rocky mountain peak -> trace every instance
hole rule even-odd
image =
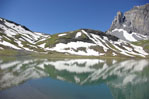
[[[119,11],[118,10],[117,15],[112,23],[110,30],[112,30],[116,28],[121,28],[122,24],[124,23],[125,17],[124,15],[123,17],[123,13]]]
[[[121,24],[123,21],[123,13],[119,11],[117,13],[117,18],[116,16],[117,20],[116,18],[118,24]]]
[[[119,11],[118,10],[117,15],[112,23],[111,28],[108,30],[111,31],[115,29],[123,29],[127,31],[128,33],[132,33],[133,32],[149,36],[149,23],[148,25],[149,21],[149,4],[145,4],[147,5],[137,6],[135,6],[135,7],[128,11],[123,14],[123,13]]]

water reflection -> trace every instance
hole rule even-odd
[[[77,59],[69,60],[71,59],[58,60],[36,59],[29,59],[25,60],[19,60],[11,61],[7,62],[3,60],[0,60],[0,90],[4,89],[18,85],[30,79],[45,77],[50,77],[52,78],[74,83],[81,85],[98,85],[102,83],[106,84],[110,89],[113,97],[115,98],[113,99],[146,99],[149,97],[148,93],[149,89],[149,61],[144,59],[140,60],[126,60],[122,61],[112,60],[87,59]]]

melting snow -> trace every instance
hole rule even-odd
[[[42,43],[44,44],[38,45],[38,46],[42,48],[45,48],[46,43]]]
[[[81,36],[82,33],[81,32],[77,32],[76,36],[74,37],[77,38],[80,36]]]
[[[112,32],[119,31],[117,32],[122,32],[125,39],[129,41],[137,41],[133,36],[132,32],[131,34],[126,31],[122,29],[115,29],[113,30],[112,31]]]
[[[2,45],[10,47],[16,49],[22,49],[8,42],[4,41],[2,42],[0,42],[1,45],[2,43]]]
[[[106,42],[101,39],[98,35],[95,35],[95,34],[91,34],[93,37],[92,39],[91,36],[88,35],[88,33],[86,31],[82,30],[83,33],[86,34],[94,43],[104,48],[103,49],[104,51],[107,52],[108,49],[110,48],[107,48],[101,41]],[[100,40],[102,40],[100,41]]]
[[[145,55],[149,55],[149,54],[144,51],[143,48],[144,47],[133,45],[134,44],[130,44],[134,49],[136,51],[140,53],[141,54]]]
[[[19,47],[23,47],[23,45],[21,41],[17,41],[17,43]]]
[[[60,34],[57,36],[64,36],[68,34],[62,33],[64,34]]]
[[[113,52],[112,55],[114,56],[118,55],[117,54]]]
[[[137,46],[130,44],[130,46],[126,46],[129,44],[126,42],[121,40],[113,42],[114,41],[109,41],[107,37],[103,35],[103,39],[98,35],[91,33],[87,33],[86,31],[82,30],[81,32],[77,32],[75,38],[77,38],[83,34],[81,33],[83,33],[88,36],[88,38],[94,42],[96,44],[91,43],[81,42],[80,41],[76,42],[70,42],[66,44],[62,43],[56,44],[56,46],[52,48],[46,48],[44,49],[49,50],[68,53],[72,54],[81,55],[96,56],[105,55],[105,53],[100,53],[92,49],[89,48],[92,46],[97,46],[97,45],[103,48],[104,52],[106,52],[110,49],[114,51],[122,54],[128,56],[134,57],[134,55],[138,55],[144,57],[149,54],[145,52],[142,47]],[[16,25],[12,23],[10,23],[5,20],[5,24],[8,26],[7,28],[5,25],[0,24],[0,28],[4,29],[6,31],[4,32],[7,36],[9,36],[4,38],[10,39],[8,37],[15,38],[13,37],[18,34],[21,35],[21,38],[17,39],[15,39],[15,42],[19,45],[17,46],[6,41],[0,42],[0,44],[16,49],[20,49],[22,48],[29,51],[34,51],[31,49],[23,47],[23,45],[21,41],[27,41],[29,46],[37,48],[34,44],[35,44],[36,40],[38,42],[46,40],[49,36],[50,37],[49,35],[45,35],[37,32],[33,32],[26,30],[22,27],[20,25]],[[126,31],[122,29],[116,29],[111,32],[117,31],[122,32],[123,32],[123,36],[129,41],[137,41],[134,37],[134,35],[139,38],[145,38],[147,37],[140,34],[134,33],[134,32],[130,34]],[[108,42],[109,42],[117,49],[113,49],[113,48],[109,46]],[[39,47],[44,48],[45,44],[46,43],[38,45]],[[68,34],[64,33],[62,34],[57,35],[59,36],[63,36]],[[83,48],[85,50],[76,50],[79,48]],[[117,55],[113,52],[112,55],[115,56]],[[0,49],[4,49],[2,48],[0,47]],[[118,44],[119,46],[115,45]],[[122,46],[123,48],[120,47]]]
[[[96,46],[96,44],[89,43],[79,41],[75,42],[71,42],[66,44],[62,43],[55,44],[57,45],[53,48],[48,49],[51,50],[52,50],[60,52],[67,52],[71,54],[81,55],[90,56],[98,56],[99,54],[99,53],[92,49],[89,49],[90,46]],[[82,50],[76,51],[73,50],[77,50],[79,48],[84,48],[87,50],[85,51],[80,51]],[[69,50],[66,49],[69,48]]]

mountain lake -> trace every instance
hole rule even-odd
[[[0,99],[149,99],[149,60],[143,59],[115,60],[117,59],[44,59],[22,58],[18,58],[10,60],[0,59]]]

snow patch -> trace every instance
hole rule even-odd
[[[18,50],[18,49],[22,49],[8,42],[4,41],[2,42],[0,42],[1,45],[2,43],[2,45],[10,47]]]
[[[134,41],[132,42],[137,41],[133,36],[132,32],[131,34],[126,31],[122,29],[115,29],[113,30],[112,31],[112,32],[119,31],[117,32],[122,32],[123,35],[125,39],[129,41]]]
[[[89,35],[88,34],[86,31],[82,30],[82,32],[88,36],[94,43],[102,47],[105,52],[107,52],[108,49],[110,49],[106,47],[103,43],[103,42],[106,43],[104,40],[97,35],[93,34],[92,35],[91,33],[92,37]],[[106,39],[106,38],[105,37],[105,39]],[[102,41],[102,42],[101,43],[101,41]]]
[[[77,32],[76,36],[74,37],[77,38],[79,37],[83,34],[81,32]]]
[[[21,41],[16,41],[16,43],[17,43],[19,47],[23,47],[23,45]]]
[[[123,23],[123,27],[126,27],[125,23],[124,25]]]
[[[52,48],[47,49],[50,50],[60,52],[67,52],[71,54],[81,55],[90,56],[97,56],[100,54],[98,52],[94,50],[89,48],[91,46],[96,46],[96,44],[89,43],[79,41],[75,42],[71,42],[66,44],[62,43],[60,43],[56,44],[56,46]],[[78,50],[78,48],[85,48],[86,50],[87,51]],[[74,51],[77,50],[79,51]]]
[[[113,52],[112,53],[113,56],[117,56],[117,54]]]
[[[64,34],[60,34],[57,36],[64,36],[68,34],[62,33]]]
[[[38,45],[39,47],[44,48],[45,48],[46,43],[45,43]]]

